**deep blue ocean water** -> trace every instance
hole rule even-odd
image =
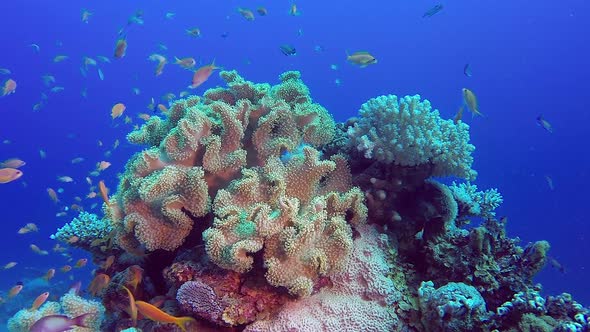
[[[71,251],[71,260],[50,250],[56,244],[48,236],[78,213],[70,210],[65,217],[55,217],[79,195],[86,210],[101,198],[87,199],[88,189],[85,178],[101,159],[113,164],[92,181],[102,179],[113,189],[128,157],[140,148],[124,142],[133,125],[143,123],[136,114],[152,112],[146,108],[153,96],[158,103],[167,92],[177,94],[189,85],[193,73],[169,63],[159,77],[154,76],[155,64],[146,58],[153,53],[197,59],[201,65],[213,62],[225,69],[237,69],[248,81],[277,83],[279,74],[287,70],[299,70],[315,101],[325,106],[339,122],[355,115],[362,102],[382,94],[418,94],[432,102],[445,118],[452,118],[462,102],[461,88],[466,87],[477,93],[483,117],[464,116],[476,148],[474,168],[480,173],[475,183],[482,189],[497,187],[505,199],[497,214],[508,217],[508,235],[521,237],[522,244],[546,238],[553,245],[550,254],[567,269],[564,274],[548,266],[537,277],[547,294],[570,292],[581,304],[590,305],[590,222],[588,218],[590,175],[588,91],[590,79],[588,32],[590,28],[590,3],[586,1],[441,1],[444,10],[427,19],[421,15],[438,2],[428,1],[295,1],[302,15],[289,16],[290,1],[54,1],[6,0],[0,2],[0,68],[10,69],[11,75],[0,75],[1,83],[10,77],[19,84],[14,94],[0,98],[0,160],[17,157],[25,161],[24,176],[17,181],[0,185],[0,266],[12,261],[19,263],[14,268],[0,271],[0,293],[5,293],[17,282],[40,277],[50,268],[57,268],[88,256],[82,251]],[[145,23],[128,28],[128,49],[124,59],[112,58],[118,31],[137,10],[142,10]],[[346,62],[346,51],[368,50],[379,62],[363,69]],[[92,265],[65,274],[58,271],[53,281],[66,286],[76,280],[89,281]],[[254,8],[265,5],[269,15],[248,22],[237,12],[238,7]],[[111,120],[110,109],[117,102],[125,103],[133,124],[124,124],[123,118]],[[90,66],[86,78],[80,72],[84,55],[96,59],[97,54],[111,58],[111,63],[98,62],[98,67]],[[30,221],[40,226],[40,232],[18,235],[17,230]],[[553,125],[554,133],[547,132],[535,122],[540,113]],[[216,74],[193,93],[223,84]],[[47,195],[46,188],[62,189],[59,204],[54,204]],[[278,48],[283,44],[293,44],[298,54],[285,57]],[[35,254],[28,247],[33,243],[50,252],[46,257]],[[184,30],[199,27],[203,36],[191,39]],[[49,96],[40,111],[33,111],[33,105],[41,101],[42,92]],[[41,78],[48,73],[57,80],[48,88]],[[55,177],[70,175],[76,182],[60,183]],[[87,24],[81,21],[82,9],[92,12]],[[68,60],[54,64],[55,55],[68,55]],[[463,69],[469,62],[473,77],[464,76]],[[65,88],[60,93],[49,92],[54,85]],[[86,160],[76,165],[70,161],[79,156]],[[103,70],[105,80],[100,80],[96,68]],[[37,54],[30,45],[34,42],[41,48]],[[548,187],[547,176],[552,179],[555,188]],[[117,139],[122,143],[117,149],[111,148]],[[172,19],[166,19],[167,12],[176,13]],[[167,45],[167,52],[158,48],[158,44]],[[46,158],[41,158],[39,150],[46,151]]]

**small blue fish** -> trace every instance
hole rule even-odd
[[[429,17],[427,18],[429,18],[438,13],[443,9],[443,5],[441,4],[437,4],[431,8],[424,13],[422,17],[423,18]]]
[[[551,124],[546,120],[544,118],[542,114],[536,118],[537,124],[550,133],[553,133],[553,129]]]

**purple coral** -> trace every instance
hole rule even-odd
[[[220,303],[220,300],[212,288],[208,285],[200,281],[188,281],[182,285],[177,292],[177,299],[183,309],[194,314],[214,322],[218,320],[223,312],[223,308]]]

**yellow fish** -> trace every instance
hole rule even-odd
[[[474,93],[470,90],[466,88],[462,89],[463,94],[463,98],[465,103],[470,111],[475,115],[483,116],[483,115],[479,110],[477,99],[477,98]]]

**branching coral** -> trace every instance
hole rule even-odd
[[[55,234],[51,235],[51,238],[67,243],[87,249],[91,248],[91,245],[94,240],[106,238],[112,230],[112,227],[108,219],[99,219],[97,215],[85,212],[80,212],[79,215],[67,224],[57,230]],[[72,237],[77,237],[78,241],[72,241]]]
[[[503,201],[502,195],[494,188],[483,191],[477,191],[477,186],[468,182],[459,183],[453,182],[449,188],[452,192],[455,199],[458,202],[460,210],[460,218],[476,216],[486,219],[491,218],[495,216],[495,209],[501,205]]]
[[[475,147],[469,143],[469,126],[462,122],[456,124],[449,120],[443,120],[439,115],[438,109],[433,111],[428,100],[421,101],[419,95],[409,96],[401,98],[391,95],[371,99],[361,106],[360,118],[353,126],[348,128],[349,140],[349,146],[361,152],[367,158],[403,166],[417,166],[425,164],[433,164],[432,176],[448,176],[452,175],[468,179],[474,179],[477,174],[471,167],[473,160],[471,155]]]

